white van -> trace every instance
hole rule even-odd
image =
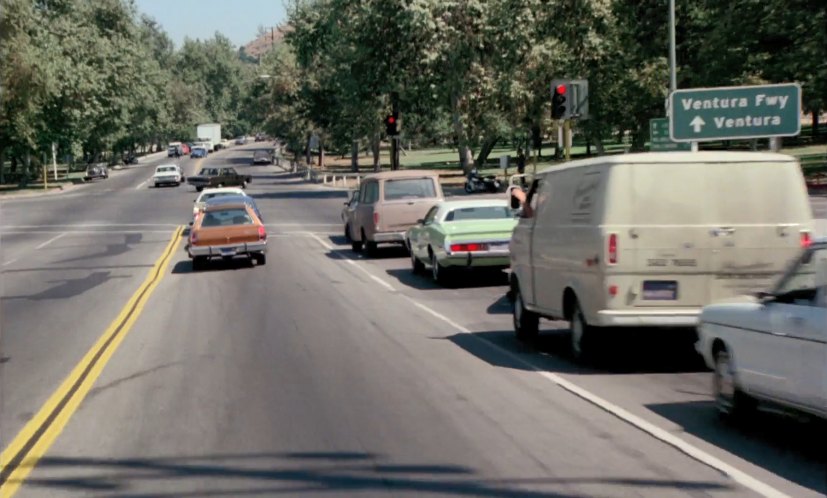
[[[696,327],[701,307],[715,301],[767,288],[802,247],[811,243],[812,214],[803,176],[796,158],[779,154],[751,152],[668,152],[617,155],[577,161],[543,170],[531,183],[521,219],[514,231],[511,244],[511,296],[514,306],[514,327],[519,338],[537,335],[539,317],[570,320],[572,353],[578,359],[590,345],[595,332],[602,327]]]

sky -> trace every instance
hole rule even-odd
[[[244,46],[256,37],[259,25],[269,29],[286,21],[285,0],[134,0],[139,11],[152,17],[162,26],[175,44],[176,48],[180,48],[185,37],[202,40],[212,38],[216,31],[222,32],[236,47]]]

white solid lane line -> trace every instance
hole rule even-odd
[[[145,180],[135,187],[136,190],[140,190],[141,189],[147,184],[149,180]]]
[[[602,398],[554,373],[548,372],[522,357],[486,339],[481,338],[448,317],[406,295],[399,294],[416,307],[449,325],[459,332],[467,335],[528,368],[559,387],[592,404],[696,460],[726,475],[743,486],[765,497],[778,498],[789,498],[789,495],[782,492],[663,429]],[[350,258],[342,259],[358,268],[387,289],[395,290],[393,286],[374,275]],[[332,246],[319,237],[311,234],[325,249],[334,250]]]
[[[2,262],[2,266],[6,266],[11,264],[17,261],[18,258],[14,258],[14,259],[7,261],[3,263]]]
[[[58,235],[35,247],[37,248],[34,249],[38,250],[44,248],[53,242],[54,242],[68,234],[65,232],[63,232]]]

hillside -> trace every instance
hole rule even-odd
[[[246,54],[251,57],[257,58],[262,54],[267,52],[275,45],[282,41],[287,30],[287,26],[278,26],[280,27],[273,28],[255,39],[243,47]]]

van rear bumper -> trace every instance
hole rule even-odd
[[[639,310],[602,310],[597,312],[597,322],[593,325],[609,327],[632,327],[636,326],[643,327],[649,326],[656,327],[693,327],[697,326],[701,308],[695,309],[677,309]]]
[[[405,232],[403,231],[401,232],[378,232],[373,235],[373,240],[378,243],[405,243]]]

